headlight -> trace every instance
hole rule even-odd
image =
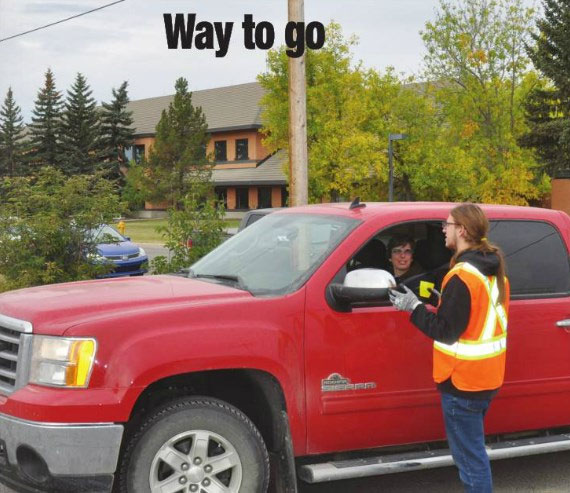
[[[146,253],[144,249],[140,247],[139,248],[139,256],[146,256]]]
[[[34,336],[32,348],[32,356],[29,382],[41,385],[81,388],[88,386],[96,351],[96,343],[95,339],[77,338],[67,338],[44,336]]]
[[[103,256],[98,253],[91,253],[87,254],[87,256],[88,259],[94,262],[104,262],[107,260],[106,257]]]

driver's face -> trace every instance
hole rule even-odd
[[[406,272],[410,267],[413,260],[413,250],[410,243],[406,243],[406,244],[394,247],[391,252],[391,257],[392,263],[395,269],[402,272]]]

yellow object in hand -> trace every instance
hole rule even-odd
[[[434,283],[421,280],[419,286],[419,296],[426,298],[429,298],[431,294],[431,290],[435,287]]]

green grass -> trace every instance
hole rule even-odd
[[[168,223],[166,219],[144,219],[140,220],[132,220],[126,221],[125,235],[131,238],[132,241],[136,243],[163,243],[163,239],[160,233],[156,232],[156,228],[159,226],[164,226]],[[229,219],[225,221],[226,223],[226,227],[231,228],[238,227],[240,220],[238,219]],[[112,225],[115,227],[118,225],[114,224]]]
[[[156,232],[155,228],[159,226],[165,226],[167,223],[166,219],[152,219],[150,220],[140,220],[126,221],[125,226],[125,235],[131,238],[132,241],[136,243],[162,243],[163,241],[161,234]]]
[[[225,220],[226,224],[226,227],[229,228],[237,228],[239,225],[241,221],[240,219],[227,219]]]

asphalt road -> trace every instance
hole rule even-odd
[[[149,258],[149,261],[156,257],[160,255],[164,256],[168,258],[169,256],[169,250],[162,245],[157,243],[136,243],[145,250]]]
[[[505,460],[494,461],[492,465],[495,487],[495,493],[570,493],[570,452],[563,452]],[[299,493],[459,493],[463,491],[454,467],[443,468],[367,478],[310,485],[299,483]],[[0,493],[14,493],[14,491],[0,485]]]

